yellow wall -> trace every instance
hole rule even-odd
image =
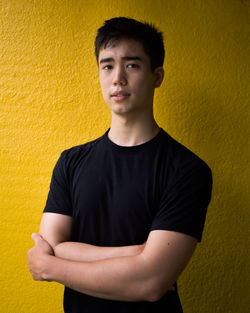
[[[1,312],[18,313],[62,313],[62,287],[54,283],[33,282],[26,266],[26,252],[32,245],[30,233],[37,231],[48,190],[53,167],[62,150],[98,137],[109,127],[110,115],[99,90],[98,76],[93,49],[93,43],[96,31],[104,20],[116,16],[126,16],[154,22],[165,33],[166,56],[164,85],[156,93],[155,115],[159,124],[173,136],[202,157],[212,168],[214,175],[213,199],[209,208],[203,240],[188,267],[181,277],[179,285],[185,313],[246,313],[249,291],[247,287],[247,226],[249,195],[249,156],[247,122],[249,111],[247,104],[248,39],[249,1],[231,0],[114,0],[35,0],[0,0],[0,175],[1,182],[0,195],[1,259],[0,294]]]

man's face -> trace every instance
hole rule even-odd
[[[146,55],[140,42],[133,40],[125,39],[119,41],[113,45],[109,45],[104,49],[100,50],[98,63],[99,69],[99,76],[102,92],[104,99],[111,109],[114,114],[131,114],[141,112],[152,108],[154,91],[155,87],[158,87],[157,82],[157,74],[151,70],[150,60],[148,56]]]

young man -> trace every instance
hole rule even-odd
[[[176,281],[188,262],[201,238],[207,207],[210,201],[212,180],[210,168],[193,153],[172,138],[156,124],[153,114],[153,104],[154,90],[161,85],[164,74],[163,68],[164,50],[162,35],[153,26],[126,18],[114,18],[109,20],[98,30],[95,45],[101,87],[104,98],[112,112],[111,127],[103,136],[93,141],[67,150],[62,153],[54,169],[49,194],[38,234],[31,235],[36,245],[28,252],[28,265],[35,280],[55,281],[65,285],[64,306],[65,313],[102,312],[165,312],[178,313],[182,311],[177,291]]]

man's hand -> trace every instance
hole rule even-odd
[[[35,246],[28,251],[28,261],[27,263],[29,267],[29,270],[32,275],[34,280],[41,280],[39,281],[47,280],[46,277],[46,265],[48,264],[50,256],[54,256],[54,252],[52,248],[39,234],[33,233],[32,238],[35,244]]]

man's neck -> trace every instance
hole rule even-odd
[[[123,146],[134,146],[142,144],[150,140],[156,136],[159,131],[159,127],[154,119],[153,114],[137,117],[125,116],[112,113],[112,117],[111,126],[110,130],[108,134],[109,139],[118,145]]]

